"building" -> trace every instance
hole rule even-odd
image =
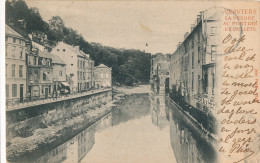
[[[60,92],[62,88],[67,88],[69,93],[70,90],[69,85],[70,84],[66,82],[66,65],[64,61],[59,57],[56,55],[51,54],[52,59],[53,75],[53,85],[54,83],[53,90],[54,92],[58,92],[58,91]]]
[[[26,66],[25,62],[26,44],[27,40],[7,25],[5,25],[5,56],[6,70],[5,74],[6,80],[6,96],[7,102],[21,102],[23,101],[26,94]]]
[[[112,69],[108,67],[103,64],[98,65],[100,66],[95,67],[94,72],[94,76],[95,88],[99,88],[110,87],[112,86],[112,80],[111,73]]]
[[[93,87],[93,76],[93,72],[94,62],[90,59],[89,54],[85,54],[84,52],[80,50],[79,46],[72,46],[67,44],[63,42],[59,42],[55,48],[54,47],[51,53],[58,56],[63,59],[63,60],[66,64],[66,74],[67,82],[69,83],[71,92],[78,92],[85,91]]]
[[[216,68],[217,54],[219,53],[220,45],[219,39],[217,37],[217,33],[220,28],[220,24],[218,21],[218,15],[219,14],[215,13],[210,16],[207,16],[207,13],[202,13],[197,16],[196,24],[191,27],[191,32],[185,34],[183,42],[179,43],[176,51],[172,54],[170,62],[170,81],[169,86],[172,91],[173,98],[176,100],[181,101],[187,104],[204,112],[209,113],[213,111],[215,107],[214,96],[216,88]]]
[[[170,60],[168,57],[168,56],[161,54],[157,54],[156,57],[151,60],[150,80],[151,88],[156,94],[164,94],[165,92],[166,87],[168,84],[170,67]]]
[[[27,76],[27,87],[28,85],[27,92],[27,96],[29,100],[33,100],[41,98],[45,98],[52,97],[53,89],[53,73],[52,58],[51,54],[45,51],[43,52],[33,48],[31,51],[26,54]]]

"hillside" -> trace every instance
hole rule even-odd
[[[16,1],[6,1],[6,23],[13,28],[22,35],[28,39],[28,34],[32,34],[33,38],[33,41],[37,42],[50,48],[53,48],[59,41],[63,41],[68,44],[78,46],[80,46],[81,50],[90,55],[90,56],[95,62],[95,67],[101,63],[113,68],[112,69],[113,84],[120,84],[131,85],[135,83],[148,83],[150,75],[150,64],[151,54],[143,52],[139,50],[128,49],[117,49],[112,47],[104,46],[98,43],[90,43],[85,40],[85,38],[75,30],[71,28],[67,28],[64,21],[58,16],[54,16],[47,23],[43,20],[37,8],[29,8],[26,3],[26,2],[22,0]]]

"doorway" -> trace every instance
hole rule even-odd
[[[23,92],[24,84],[20,84],[20,102],[23,102]]]

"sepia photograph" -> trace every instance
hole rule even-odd
[[[1,144],[2,160],[9,163],[177,163],[260,163],[260,130],[259,113],[260,103],[259,98],[260,38],[260,3],[256,1],[122,1],[47,0],[5,0],[5,8],[3,34],[5,41],[1,54],[4,58],[1,64],[5,66],[1,71],[3,96],[1,100],[3,104],[1,115]]]

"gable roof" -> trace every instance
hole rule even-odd
[[[24,39],[23,37],[10,27],[9,26],[5,24],[5,33],[6,35],[10,35],[16,37]]]
[[[96,65],[95,69],[98,68],[106,68],[110,70],[111,70],[111,68],[103,64],[101,64],[97,66]]]
[[[63,45],[67,47],[67,49],[68,47],[70,51],[71,49],[71,51],[79,56],[83,57],[87,57],[87,55],[82,51],[75,47],[70,45],[63,42],[59,42],[58,45]]]
[[[50,53],[46,52],[44,52],[38,51],[38,56],[45,58],[52,58],[52,55]]]

